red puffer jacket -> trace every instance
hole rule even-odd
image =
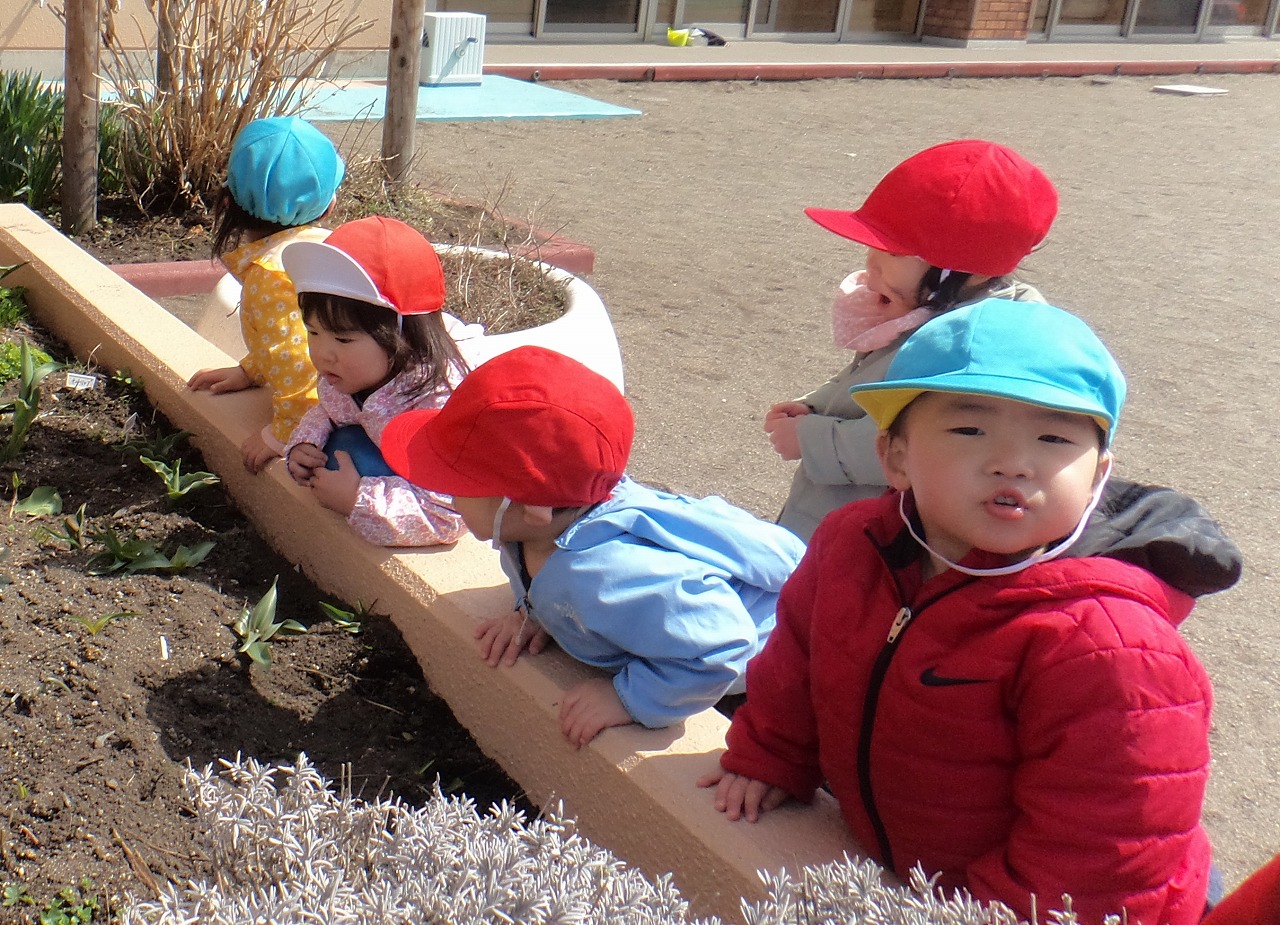
[[[1209,764],[1211,683],[1175,627],[1191,610],[1192,599],[1138,566],[1102,557],[1054,560],[1010,576],[975,578],[950,569],[922,584],[920,549],[903,529],[895,494],[843,507],[823,522],[780,600],[777,629],[748,669],[747,703],[734,716],[722,765],[726,770],[773,784],[807,801],[825,779],[857,841],[876,859],[902,876],[917,862],[947,887],[965,887],[978,899],[1003,901],[1025,917],[1058,907],[1065,892],[1085,923],[1126,908],[1130,923],[1192,925],[1204,911],[1211,846],[1199,820]],[[964,565],[993,565],[977,552]]]

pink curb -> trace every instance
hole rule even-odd
[[[153,263],[116,264],[109,266],[115,273],[153,299],[212,292],[218,281],[227,271],[219,264],[206,259]],[[594,269],[595,251],[590,246],[556,234],[533,229],[532,236],[537,243],[521,245],[511,248],[514,255],[537,260],[579,276],[591,273]]]
[[[1280,73],[1280,60],[1248,59],[1229,61],[1206,61],[1190,59],[1179,61],[997,61],[958,63],[707,64],[487,65],[484,73],[528,81],[553,81],[595,79],[625,81],[708,81],[753,80],[788,81],[815,79],[906,79],[960,77],[977,78],[1000,77],[1075,77],[1097,75],[1145,76],[1187,74],[1237,74]]]

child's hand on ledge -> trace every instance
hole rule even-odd
[[[243,368],[239,366],[229,368],[209,369],[200,370],[189,379],[187,385],[193,390],[207,390],[214,394],[219,394],[247,389],[253,384],[249,376]]]
[[[788,799],[787,792],[778,787],[717,768],[714,772],[707,773],[696,782],[699,787],[716,787],[715,798],[715,809],[725,813],[731,822],[745,817],[748,822],[756,823],[762,813],[776,808]]]
[[[560,720],[562,731],[570,744],[578,749],[587,744],[606,728],[630,724],[634,721],[619,699],[611,679],[599,678],[582,682],[569,690],[561,703]]]
[[[339,469],[334,470],[321,467],[313,470],[310,484],[314,495],[321,505],[345,517],[351,514],[359,494],[360,474],[346,451],[339,451],[333,454]]]
[[[244,466],[250,473],[257,474],[273,459],[279,456],[276,450],[268,446],[260,432],[256,432],[245,439],[240,448]]]
[[[308,486],[316,470],[323,468],[327,460],[326,454],[317,446],[307,443],[303,443],[295,446],[290,450],[286,458],[287,470],[296,483]]]
[[[517,610],[503,616],[484,621],[477,628],[474,634],[481,658],[493,667],[514,665],[522,651],[527,648],[532,656],[544,650],[550,638],[538,622],[527,618],[525,611]]]

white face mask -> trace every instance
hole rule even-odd
[[[494,549],[501,552],[503,548],[502,541],[500,537],[502,524],[505,514],[512,502],[510,498],[504,497],[498,507],[494,517],[493,528],[491,536],[491,544]]]
[[[1104,463],[1105,468],[1078,523],[1070,535],[1056,545],[1041,550],[1022,560],[1005,566],[990,568],[973,568],[959,565],[936,551],[916,531],[905,509],[905,491],[899,495],[899,512],[901,519],[916,542],[937,559],[959,572],[976,577],[992,577],[1014,574],[1037,564],[1057,558],[1075,543],[1083,533],[1091,515],[1099,503],[1105,486],[1111,472],[1112,462],[1109,456]]]
[[[833,340],[837,346],[859,352],[869,352],[887,346],[903,333],[914,330],[934,316],[935,312],[921,307],[901,314],[896,306],[884,304],[878,295],[866,286],[866,271],[859,270],[851,274],[842,281],[832,306],[832,326]]]

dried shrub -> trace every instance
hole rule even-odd
[[[219,188],[233,139],[243,124],[260,117],[295,114],[304,106],[307,82],[319,77],[337,50],[373,24],[345,13],[337,0],[147,0],[144,15],[123,24],[120,2],[108,2],[102,33],[104,78],[108,91],[118,97],[125,188],[142,211],[183,207],[207,211]],[[143,49],[126,47],[121,28],[142,35]]]

